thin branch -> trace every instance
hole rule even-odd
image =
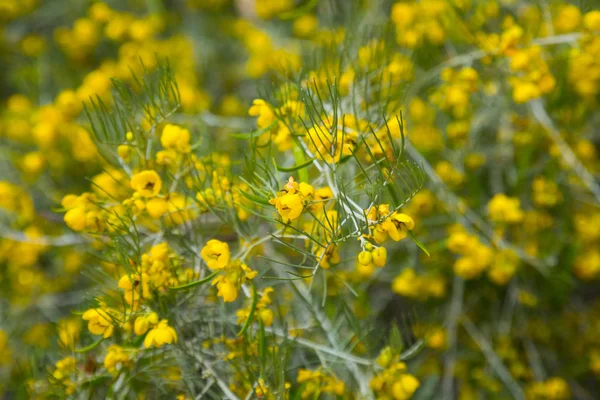
[[[499,378],[511,393],[515,399],[524,400],[525,396],[523,391],[518,382],[516,382],[495,352],[490,344],[479,330],[468,317],[464,316],[462,319],[461,323],[478,346],[482,351],[488,362]]]

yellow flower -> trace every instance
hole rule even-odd
[[[144,345],[146,348],[155,347],[160,347],[166,344],[177,343],[177,339],[178,340],[176,331],[170,326],[168,324],[168,320],[165,319],[160,321],[158,325],[153,328],[147,335],[144,341]]]
[[[161,139],[162,146],[166,149],[173,149],[180,153],[188,153],[191,151],[190,144],[190,134],[189,130],[180,127],[176,125],[168,124],[163,128]]]
[[[386,219],[381,225],[382,227],[387,233],[391,239],[395,241],[399,241],[407,237],[409,231],[411,231],[414,227],[414,223],[413,219],[409,216],[405,214],[394,212],[391,216]]]
[[[395,400],[406,400],[410,399],[416,390],[420,385],[419,381],[412,375],[408,374],[402,374],[398,380],[392,385],[392,395]]]
[[[269,309],[263,309],[258,312],[258,318],[262,321],[264,325],[268,327],[272,325],[274,317],[273,311]]]
[[[302,15],[295,20],[293,24],[293,31],[294,35],[301,38],[305,38],[309,37],[317,31],[318,25],[318,21],[316,16],[310,14]]]
[[[248,112],[249,115],[258,117],[257,122],[257,128],[265,128],[270,125],[275,121],[275,116],[270,106],[264,100],[260,99],[254,99],[253,103]]]
[[[144,347],[148,348],[153,347],[161,347],[166,344],[177,343],[177,333],[169,324],[169,320],[163,319],[150,331],[144,340]]]
[[[145,208],[148,213],[153,219],[157,219],[163,216],[168,210],[168,206],[166,200],[162,198],[156,197],[149,200],[146,204],[146,208]]]
[[[520,199],[508,197],[503,194],[497,194],[492,198],[488,204],[488,209],[490,217],[494,222],[507,223],[517,223],[522,221],[524,217],[524,213],[520,208]]]
[[[564,4],[566,5],[561,5],[556,16],[553,21],[554,28],[555,28],[557,33],[566,33],[574,31],[578,27],[581,22],[581,11],[576,6],[568,4]]]
[[[87,310],[81,318],[88,321],[88,328],[91,333],[95,335],[101,335],[105,338],[112,336],[114,328],[113,324],[110,317],[107,312],[100,308],[94,308]]]
[[[442,327],[436,327],[428,334],[427,341],[427,346],[433,349],[439,350],[444,348],[446,345],[446,330]]]
[[[135,334],[139,336],[143,335],[147,332],[151,325],[155,325],[158,324],[158,315],[154,312],[150,313],[150,314],[137,317],[134,324],[134,330]]]
[[[377,247],[379,248],[375,248],[372,252],[372,260],[374,265],[378,267],[384,267],[387,260],[387,251],[385,247]]]
[[[600,11],[598,10],[594,10],[586,13],[584,17],[584,25],[587,30],[593,32],[600,31]]]
[[[84,230],[86,225],[86,213],[84,207],[75,207],[68,211],[67,212],[64,217],[64,220],[67,226],[73,230],[78,232]]]
[[[220,297],[222,297],[224,302],[232,302],[236,300],[238,295],[238,290],[235,284],[225,277],[220,276],[213,280],[212,285],[216,284],[218,292],[217,295]]]
[[[394,292],[406,297],[417,297],[419,293],[421,285],[421,278],[416,275],[415,271],[411,268],[405,268],[392,282],[392,289]]]
[[[210,269],[223,269],[229,264],[230,260],[230,252],[228,244],[215,239],[213,239],[208,241],[206,245],[202,248],[201,252],[201,256],[206,263]]]
[[[58,322],[57,327],[57,331],[59,339],[59,344],[63,347],[71,349],[79,338],[81,330],[81,324],[79,319],[73,319],[63,319]]]
[[[76,388],[76,384],[69,379],[69,376],[76,372],[77,372],[77,361],[73,356],[68,356],[56,362],[56,369],[52,374],[52,378],[59,382],[64,386],[67,394],[72,394]]]
[[[21,161],[22,169],[23,167],[24,172],[28,174],[35,175],[42,171],[43,167],[44,169],[45,161],[43,155],[39,152],[29,152],[24,155]]]
[[[270,200],[271,204],[275,203],[276,208],[278,212],[285,221],[289,221],[297,219],[301,214],[303,209],[303,205],[302,200],[299,194],[295,193],[288,193],[284,195],[275,199]]]
[[[107,353],[104,360],[104,365],[108,372],[112,374],[116,373],[119,365],[123,366],[128,364],[130,360],[129,356],[125,350],[120,346],[116,345],[112,345],[107,348]]]
[[[156,196],[160,191],[162,187],[162,182],[160,177],[155,171],[151,170],[146,170],[138,173],[132,176],[131,181],[131,188],[144,197],[149,198]]]
[[[323,187],[314,191],[314,202],[310,206],[311,211],[318,211],[323,210],[328,201],[333,198],[333,193],[330,187]]]
[[[360,264],[365,266],[370,265],[373,259],[372,253],[368,251],[361,251],[358,255],[357,260]]]
[[[126,161],[129,160],[130,155],[131,151],[131,147],[128,145],[119,145],[117,149],[117,152],[119,156],[120,157],[124,160]]]
[[[150,298],[151,296],[149,284],[150,278],[147,273],[143,272],[139,275],[125,275],[121,277],[118,283],[118,287],[124,290],[124,295],[125,301],[135,309],[137,309],[140,303],[140,296],[144,299]]]

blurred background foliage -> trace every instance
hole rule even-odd
[[[221,398],[478,399],[586,400],[599,398],[600,354],[600,188],[599,173],[600,9],[596,1],[535,0],[148,0],[144,1],[0,0],[0,398]]]

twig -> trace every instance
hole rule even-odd
[[[453,390],[453,385],[454,369],[456,361],[456,342],[458,318],[459,318],[462,311],[462,307],[464,290],[464,280],[456,274],[454,277],[452,289],[452,297],[449,311],[447,331],[448,339],[448,348],[449,348],[444,365],[444,373],[441,386],[443,398],[452,398]]]
[[[464,316],[461,322],[463,326],[467,331],[471,337],[482,351],[488,362],[499,378],[510,392],[515,399],[524,400],[525,396],[523,391],[519,385],[510,374],[509,372],[484,336],[468,317]]]
[[[213,367],[207,362],[196,352],[189,352],[193,354],[197,361],[201,363],[203,367],[211,373],[212,377],[223,392],[226,398],[233,400],[239,400],[239,398],[230,390],[228,386],[217,374]]]
[[[355,356],[346,352],[337,349],[322,345],[306,339],[298,337],[290,337],[290,334],[277,329],[271,328],[265,328],[265,331],[272,333],[280,337],[289,337],[294,342],[312,349],[318,350],[341,359],[359,364],[369,366],[373,365],[373,362],[367,359]]]
[[[593,176],[578,159],[570,147],[561,136],[550,117],[546,111],[540,99],[536,99],[529,103],[531,111],[538,122],[545,128],[555,145],[559,148],[561,157],[564,162],[568,164],[583,183],[594,196],[600,204],[600,187]]]
[[[57,236],[52,236],[30,237],[23,232],[12,230],[6,227],[0,227],[0,237],[19,242],[34,245],[59,247],[70,246],[88,243],[89,242],[85,237],[68,234]]]
[[[533,373],[537,381],[543,381],[546,375],[544,372],[543,367],[539,353],[533,342],[529,337],[524,340],[524,345],[530,364]]]

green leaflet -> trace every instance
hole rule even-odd
[[[169,289],[175,291],[179,291],[188,289],[201,285],[210,281],[221,271],[216,271],[201,280],[196,281],[186,284],[180,286],[172,287]]]
[[[263,198],[249,193],[241,190],[238,192],[248,199],[256,203],[257,203],[264,205],[269,206],[271,205],[268,200],[267,200]]]
[[[277,122],[276,121],[266,127],[255,131],[243,133],[231,133],[230,136],[237,139],[250,139],[259,137],[268,132],[274,127]]]
[[[105,340],[104,336],[103,338],[102,336],[101,338],[89,345],[85,347],[77,349],[75,349],[75,352],[80,353],[85,353],[93,349],[98,346],[101,342]]]
[[[258,299],[256,288],[253,282],[250,282],[251,287],[252,291],[251,293],[252,297],[252,301],[249,315],[248,317],[237,336],[239,336],[243,335],[252,323],[253,322]]]
[[[297,165],[290,167],[282,167],[278,165],[276,165],[277,170],[281,172],[292,172],[300,170],[312,164],[315,158],[313,158],[299,165]],[[302,179],[301,179],[301,181],[307,181]]]
[[[423,244],[415,237],[413,232],[412,231],[408,231],[411,238],[418,247],[422,250],[430,257],[430,254],[424,244]]]

